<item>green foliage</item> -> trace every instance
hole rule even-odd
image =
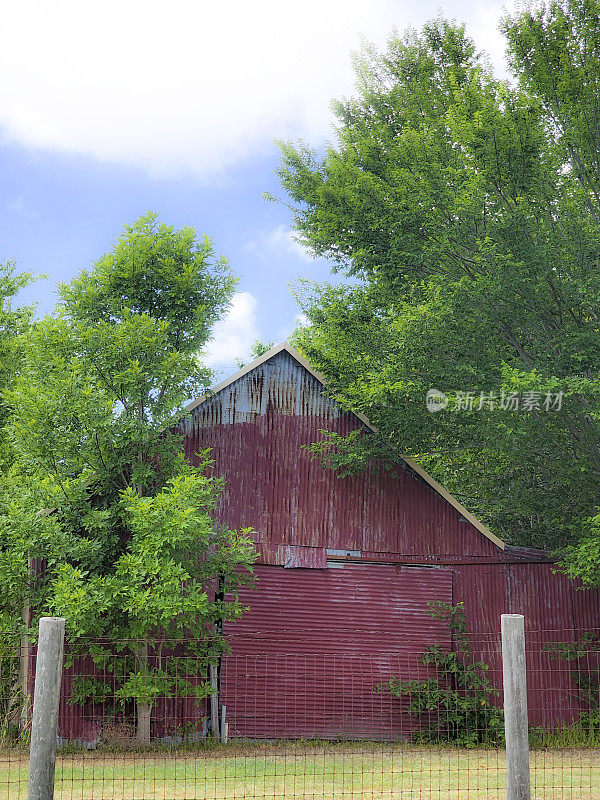
[[[264,342],[258,338],[251,346],[250,350],[251,354],[254,359],[258,358],[263,355],[271,349],[274,345],[274,341]]]
[[[266,342],[266,343],[259,339],[258,339],[252,343],[250,350],[251,360],[256,359],[268,352],[274,345],[273,341]],[[236,359],[236,363],[239,369],[243,368],[246,365],[243,359]]]
[[[563,749],[573,750],[577,748],[597,748],[600,744],[600,731],[596,728],[588,726],[583,726],[579,721],[571,725],[561,726],[556,729],[550,729],[539,726],[529,728],[529,745],[532,750]]]
[[[104,712],[112,705],[114,713],[131,701],[141,701],[151,704],[159,698],[185,697],[193,698],[198,704],[211,693],[210,680],[201,677],[208,670],[208,658],[181,656],[175,648],[181,649],[182,641],[159,639],[149,641],[150,652],[148,662],[152,668],[136,672],[136,657],[131,649],[132,643],[128,641],[120,654],[115,654],[113,648],[106,645],[97,650],[94,659],[96,666],[106,666],[106,662],[110,660],[110,669],[97,677],[76,674],[68,701],[70,705],[102,704]],[[205,647],[186,642],[182,644],[188,652],[205,653]],[[84,649],[76,645],[71,650],[67,663],[73,664]]]
[[[305,144],[283,143],[279,179],[294,209],[296,231],[314,254],[331,259],[334,269],[354,278],[348,285],[298,285],[297,297],[310,323],[296,331],[295,344],[327,378],[333,392],[348,408],[365,413],[380,431],[380,437],[356,437],[344,447],[337,438],[322,447],[335,467],[355,469],[375,458],[393,464],[401,453],[412,456],[505,540],[516,544],[558,548],[598,536],[588,519],[598,512],[600,389],[600,272],[599,98],[600,68],[600,3],[563,0],[504,20],[517,85],[498,80],[463,29],[440,18],[403,37],[392,35],[385,50],[366,49],[358,61],[356,95],[336,104],[337,142],[319,153]],[[562,410],[525,412],[505,409],[428,413],[424,398],[431,387],[447,392],[565,392]],[[582,570],[573,551],[568,551],[573,573],[596,584],[600,570]]]
[[[69,705],[82,705],[87,702],[95,704],[101,704],[106,702],[112,695],[112,686],[107,682],[83,675],[75,675],[73,679],[71,692],[67,701]]]
[[[21,734],[19,730],[19,717],[24,698],[22,688],[19,684],[19,652],[15,645],[14,627],[5,632],[3,630],[0,642],[0,743],[8,738],[13,739],[18,738]]]
[[[13,492],[12,480],[14,455],[9,438],[6,433],[6,426],[9,409],[5,396],[12,387],[19,372],[23,350],[23,339],[29,327],[33,308],[24,306],[15,306],[18,293],[33,280],[28,273],[17,273],[14,262],[0,263],[0,584],[3,590],[0,599],[0,736],[17,733],[20,709],[23,698],[23,689],[19,685],[19,663],[18,646],[23,627],[21,616],[23,588],[26,582],[27,560],[23,560],[24,531],[22,527],[10,532],[3,523],[3,512],[10,506],[19,506],[19,497]]]
[[[571,733],[600,739],[600,638],[597,632],[583,632],[579,640],[572,642],[549,642],[544,645],[544,650],[549,653],[549,658],[567,662],[570,666],[571,677],[576,687],[576,692],[573,697],[574,701],[579,704],[581,711],[578,721],[571,727]]]
[[[69,635],[74,639],[83,636],[101,637],[110,633],[112,641],[131,640],[142,641],[160,632],[167,640],[197,639],[217,655],[225,645],[212,629],[215,620],[235,618],[242,610],[235,599],[236,588],[248,578],[255,554],[248,530],[234,532],[214,523],[211,516],[221,484],[219,479],[206,477],[199,469],[187,467],[152,497],[140,497],[130,486],[120,493],[119,518],[128,533],[127,542],[119,554],[114,554],[110,571],[85,569],[73,563],[63,563],[57,566],[49,586],[51,594],[50,607],[53,613],[67,617],[69,624]],[[214,581],[220,581],[221,594],[230,593],[234,599],[226,601],[206,588]]]
[[[222,483],[206,474],[209,454],[199,454],[200,465],[192,468],[184,459],[180,421],[189,398],[206,390],[211,374],[200,362],[212,326],[228,305],[235,283],[223,260],[216,258],[209,238],[197,241],[193,229],[174,230],[149,214],[125,229],[112,251],[60,289],[60,299],[53,314],[36,323],[25,338],[22,369],[5,395],[12,408],[7,430],[17,462],[10,475],[11,490],[0,509],[0,577],[6,580],[5,606],[14,621],[26,601],[38,614],[55,613],[66,617],[72,657],[88,649],[97,664],[105,663],[112,643],[119,642],[124,654],[119,667],[127,670],[112,690],[124,701],[135,699],[139,708],[151,706],[157,695],[178,689],[164,667],[153,658],[149,643],[159,635],[173,642],[192,637],[197,655],[217,659],[224,646],[219,625],[243,612],[237,598],[238,587],[249,579],[255,554],[246,529],[236,533],[214,523],[213,514]],[[95,688],[81,685],[76,696],[93,698]],[[33,559],[43,559],[43,570],[28,568]]]
[[[24,306],[14,308],[15,300],[19,292],[33,281],[30,273],[17,273],[14,261],[0,263],[0,471],[5,472],[10,466],[12,458],[4,432],[8,410],[3,396],[5,391],[11,387],[18,372],[21,355],[22,337],[30,323],[33,308]]]
[[[594,516],[588,520],[585,530],[580,540],[575,544],[565,547],[562,552],[560,565],[564,571],[571,575],[571,577],[580,579],[586,585],[597,586],[600,582],[599,570],[600,560],[600,514]]]
[[[446,623],[452,635],[453,650],[447,651],[439,645],[430,645],[419,658],[421,664],[435,671],[435,676],[424,680],[395,678],[377,687],[379,691],[387,690],[398,698],[408,697],[408,712],[417,719],[422,726],[416,736],[418,740],[431,743],[451,742],[461,746],[472,747],[483,744],[498,745],[504,741],[503,711],[493,704],[493,699],[500,694],[491,684],[486,673],[490,667],[482,661],[475,661],[466,630],[466,620],[462,603],[454,606],[439,601],[428,603],[430,616]]]

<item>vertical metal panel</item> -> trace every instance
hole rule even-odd
[[[470,632],[476,634],[481,633],[486,634],[500,629],[500,615],[509,612],[508,587],[508,580],[504,564],[467,564],[454,566],[455,580],[454,603],[463,603],[467,614]]]
[[[444,624],[426,614],[428,600],[452,601],[452,572],[446,569],[363,565],[346,565],[342,568],[285,570],[280,567],[258,566],[258,590],[246,592],[241,600],[251,608],[241,619],[226,626],[232,652],[223,662],[223,702],[227,705],[232,735],[266,737],[326,736],[355,736],[359,738],[395,738],[413,729],[415,723],[406,713],[406,702],[392,697],[388,692],[376,693],[376,685],[393,677],[416,678],[429,676],[418,657],[430,643],[450,647],[450,634]]]
[[[489,668],[487,675],[493,685],[499,692],[502,688],[502,659],[500,643],[500,615],[508,611],[507,578],[504,564],[468,564],[455,566],[454,595],[454,603],[463,603],[466,616],[470,643],[473,659],[487,664]],[[499,697],[498,704],[502,704]]]
[[[375,465],[356,476],[343,477],[314,460],[306,447],[324,439],[323,430],[344,434],[363,427],[362,423],[325,394],[322,385],[287,353],[283,351],[196,407],[186,425],[186,454],[193,460],[195,451],[212,447],[215,473],[226,477],[226,487],[217,512],[220,521],[232,527],[255,526],[259,542],[325,548],[343,548],[418,556],[497,556],[500,550],[460,516],[454,508],[401,463],[394,474]]]
[[[552,658],[545,648],[551,642],[572,642],[578,637],[579,615],[578,606],[588,607],[593,593],[577,592],[573,583],[567,576],[554,573],[555,565],[537,563],[489,564],[456,566],[455,602],[464,602],[470,626],[474,654],[490,664],[489,678],[500,689],[502,684],[500,651],[490,646],[490,632],[498,630],[498,622],[502,613],[519,613],[525,616],[528,675],[528,701],[531,723],[548,727],[570,724],[576,719],[581,710],[574,698],[575,693],[571,665],[559,659]],[[586,597],[586,601],[578,600],[581,593]],[[598,618],[599,605],[596,609],[596,627]]]
[[[579,582],[574,582],[573,601],[573,615],[577,636],[579,637],[586,632],[594,632],[600,636],[600,589],[584,589]]]
[[[523,614],[526,621],[526,640],[528,667],[528,705],[532,723],[550,727],[558,723],[569,724],[577,718],[580,708],[573,701],[574,685],[569,664],[561,660],[551,658],[544,647],[551,642],[572,642],[575,638],[573,583],[564,574],[553,574],[553,566],[549,564],[514,564],[506,566],[509,576],[509,594],[511,613]]]

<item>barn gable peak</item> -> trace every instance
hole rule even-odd
[[[202,404],[210,405],[215,396],[234,391],[234,384],[260,367],[276,358],[282,354],[286,354],[310,375],[314,381],[326,388],[327,384],[325,377],[311,366],[309,362],[294,348],[289,343],[285,341],[275,346],[228,378],[216,385],[211,392],[191,402],[185,409],[195,417],[198,413]],[[415,473],[438,494],[452,506],[483,535],[501,549],[505,549],[505,543],[474,516],[455,498],[415,461],[410,457],[399,454],[399,458]],[[329,406],[329,413],[333,415],[344,412],[341,406],[332,398],[324,395],[321,402]],[[361,412],[353,411],[351,412],[365,427],[374,432],[378,432],[376,427]],[[296,405],[300,401],[296,399]]]
[[[226,379],[215,385],[208,394],[202,396],[193,401],[186,406],[186,411],[190,412],[212,397],[236,382],[265,363],[269,361],[282,352],[286,352],[318,381],[321,385],[326,386],[326,381],[323,375],[313,368],[305,358],[294,348],[286,341],[276,345]],[[366,417],[358,413],[354,412],[357,417],[369,427],[372,428]]]

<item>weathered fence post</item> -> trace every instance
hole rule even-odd
[[[226,706],[222,704],[221,709],[220,734],[220,740],[222,744],[228,744],[228,729],[229,727],[226,721]]]
[[[507,800],[531,800],[530,787],[528,725],[525,645],[524,630],[524,616],[514,614],[503,614],[501,618],[505,728],[506,742],[507,776]]]
[[[211,688],[210,704],[211,708],[211,732],[213,739],[218,740],[220,735],[219,726],[219,703],[218,682],[217,667],[215,663],[210,663],[209,668],[209,673]]]
[[[56,746],[64,642],[65,618],[42,617],[39,624],[32,723],[31,729],[29,783],[28,800],[52,800],[54,793],[54,781]]]

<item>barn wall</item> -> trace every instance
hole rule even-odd
[[[375,685],[392,677],[422,680],[435,674],[421,665],[418,657],[431,643],[450,647],[450,631],[427,615],[427,603],[432,600],[465,604],[473,659],[488,664],[491,683],[502,692],[500,614],[523,613],[526,620],[529,716],[531,724],[549,728],[574,723],[582,710],[575,698],[575,686],[569,663],[551,659],[544,649],[547,642],[572,642],[590,627],[590,607],[600,608],[600,592],[578,591],[565,575],[555,575],[551,564],[532,563],[464,564],[438,568],[347,563],[344,572],[331,565],[324,569],[286,569],[279,566],[257,566],[257,587],[245,591],[242,600],[251,610],[238,621],[226,626],[232,652],[224,661],[224,696],[236,735],[275,737],[279,736],[334,735],[343,719],[347,736],[393,738],[408,735],[416,724],[407,712],[406,701],[372,693]]]
[[[215,473],[224,476],[227,484],[218,509],[218,519],[231,527],[254,526],[263,559],[267,560],[271,548],[283,545],[415,556],[424,561],[441,557],[494,558],[499,549],[468,522],[462,520],[457,510],[408,469],[399,466],[396,474],[374,467],[355,476],[342,477],[315,461],[305,447],[323,439],[323,429],[344,434],[365,426],[324,394],[322,385],[286,352],[281,353],[219,392],[197,407],[186,424],[186,454],[193,461],[197,451],[211,447]]]
[[[322,440],[324,430],[346,434],[363,426],[360,420],[325,395],[322,384],[286,352],[282,352],[199,405],[187,423],[186,453],[193,460],[196,451],[210,446],[215,461],[214,472],[225,477],[226,487],[217,513],[220,521],[232,527],[254,526],[260,564],[324,570],[330,553],[350,551],[348,558],[361,562],[435,564],[450,566],[454,576],[453,602],[464,602],[471,626],[474,654],[490,664],[492,681],[501,689],[500,615],[505,612],[525,614],[530,654],[530,706],[533,723],[550,725],[571,721],[579,709],[563,710],[574,686],[565,664],[550,661],[543,651],[545,641],[570,640],[584,630],[600,626],[600,594],[575,591],[567,577],[555,574],[544,553],[514,549],[501,550],[461,517],[459,513],[408,468],[392,472],[375,468],[345,478],[313,461],[305,446]],[[265,637],[275,633],[269,615],[261,617]],[[302,648],[316,648],[320,634],[300,640]],[[308,579],[299,594],[310,604],[313,589]],[[238,640],[238,652],[253,652],[248,644]],[[263,604],[260,587],[250,602]]]
[[[578,716],[581,709],[575,698],[575,686],[569,665],[562,661],[550,658],[544,646],[552,642],[571,642],[581,637],[584,632],[600,629],[600,591],[583,589],[562,573],[556,573],[554,564],[529,562],[455,566],[454,602],[463,602],[468,617],[474,652],[491,666],[489,677],[500,690],[502,682],[499,624],[501,613],[522,613],[525,619],[528,678],[528,709],[531,723],[548,727],[572,723]]]
[[[324,569],[288,569],[272,566],[257,567],[257,588],[245,591],[241,600],[251,608],[240,620],[226,625],[232,653],[224,658],[222,670],[222,702],[227,705],[231,735],[268,738],[314,736],[328,738],[344,737],[393,739],[408,735],[415,727],[415,721],[407,712],[407,699],[396,699],[387,691],[376,691],[376,687],[394,677],[428,678],[428,670],[419,662],[419,656],[432,642],[448,649],[451,635],[444,623],[427,615],[427,601],[438,600],[452,601],[452,571],[446,568],[348,564]]]
[[[110,646],[105,642],[107,660],[105,669],[98,667],[89,655],[79,657],[63,671],[57,735],[59,742],[78,740],[89,747],[94,747],[101,741],[118,746],[126,744],[135,732],[135,705],[128,701],[124,704],[115,696],[115,676],[122,668],[119,663],[124,651],[117,648],[110,654]],[[153,707],[151,718],[151,739],[167,737],[177,738],[185,732],[188,736],[195,731],[199,737],[206,732],[207,700],[197,701],[191,696],[184,697],[174,696],[160,696]],[[184,648],[178,645],[176,649],[167,651],[173,672],[193,684],[204,683],[207,679],[205,664],[189,655]],[[89,700],[83,703],[75,702],[77,683],[82,678],[95,680],[109,690],[105,702]],[[29,692],[33,697],[35,668],[35,655],[33,654]],[[157,655],[151,650],[151,659]]]
[[[423,613],[429,598],[465,603],[474,655],[489,664],[491,681],[501,689],[500,614],[508,612],[525,614],[528,646],[529,705],[532,723],[550,726],[573,721],[580,710],[572,701],[574,683],[564,662],[551,662],[542,650],[546,641],[567,641],[600,626],[600,592],[578,591],[564,575],[556,575],[543,552],[498,548],[408,468],[391,472],[374,468],[348,478],[323,468],[311,457],[305,446],[322,439],[322,429],[344,434],[362,427],[360,420],[325,395],[321,383],[284,351],[198,405],[186,422],[186,454],[193,462],[198,451],[211,447],[215,474],[225,477],[226,486],[216,513],[219,521],[233,528],[254,526],[258,554],[258,587],[243,596],[251,612],[227,628],[233,652],[223,663],[223,689],[233,735],[277,736],[332,735],[364,735],[387,738],[410,729],[411,722],[400,702],[373,692],[373,685],[391,675],[421,676],[418,654],[430,643],[449,644],[448,634]],[[95,739],[100,727],[86,724],[84,712],[62,702],[60,735]],[[204,711],[174,706],[170,701],[156,709],[153,732],[163,736],[170,718],[186,723]]]

